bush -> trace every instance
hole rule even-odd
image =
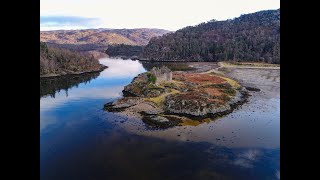
[[[225,93],[229,95],[230,95],[234,96],[236,93],[236,91],[235,90],[230,88],[231,89],[225,89],[224,92]]]
[[[148,84],[155,84],[155,83],[157,79],[155,75],[151,73],[149,73],[147,74],[148,80]]]

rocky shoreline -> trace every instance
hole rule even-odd
[[[233,112],[236,109],[248,101],[248,97],[251,96],[246,92],[248,91],[243,91],[242,96],[240,100],[235,102],[235,103],[230,104],[230,108],[218,112],[205,114],[200,116],[187,114],[185,113],[180,113],[164,112],[165,114],[160,115],[160,113],[158,114],[148,114],[143,111],[139,113],[142,114],[142,121],[146,123],[149,127],[158,128],[166,128],[180,125],[183,121],[184,120],[180,120],[184,118],[191,119],[194,121],[204,122],[207,119],[213,120],[217,118],[222,117]],[[165,115],[164,117],[163,119],[163,115]]]
[[[165,67],[160,68],[154,68],[148,72],[140,74],[128,85],[123,90],[124,97],[116,101],[105,104],[104,109],[110,112],[117,112],[122,114],[140,119],[151,128],[167,128],[180,125],[187,121],[196,121],[201,122],[214,119],[228,114],[246,102],[249,96],[248,90],[233,80],[218,74],[213,73],[179,72],[172,72]]]

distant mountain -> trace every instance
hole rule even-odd
[[[40,42],[40,77],[47,76],[56,76],[70,74],[78,74],[86,72],[93,72],[100,71],[105,68],[104,66],[99,63],[99,61],[92,56],[84,55],[78,52],[73,52],[69,50],[60,48],[48,47],[46,43]]]
[[[139,29],[98,29],[76,30],[68,30],[46,31],[40,31],[40,41],[45,42],[52,46],[57,47],[67,48],[73,50],[83,51],[98,50],[104,50],[110,45],[124,44],[129,45],[134,45],[143,46],[147,44],[152,37],[162,36],[170,31],[159,29],[155,29],[141,28]]]
[[[161,61],[169,60],[200,61],[219,61],[224,60],[247,61],[262,61],[272,63],[280,63],[280,9],[276,10],[269,10],[243,15],[237,18],[223,21],[212,20],[208,22],[199,24],[200,25],[186,27],[175,32],[166,34],[160,37],[153,37],[145,47],[141,56],[142,59]]]

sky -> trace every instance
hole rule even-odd
[[[231,19],[244,14],[256,12],[262,10],[276,9],[280,8],[280,0],[40,0],[40,31],[64,29],[79,29],[102,28],[114,28],[118,29],[123,28],[156,28],[174,31],[187,26],[191,26],[214,19],[221,20]]]

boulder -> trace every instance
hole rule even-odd
[[[167,128],[171,127],[176,126],[182,121],[176,118],[170,118],[162,116],[154,115],[144,115],[142,119],[144,123],[146,123],[149,127],[156,128]]]
[[[137,104],[142,102],[142,99],[137,97],[125,97],[113,102],[108,103],[104,105],[104,109],[109,111],[112,112],[116,112],[121,111],[127,108],[132,106],[137,105]]]

